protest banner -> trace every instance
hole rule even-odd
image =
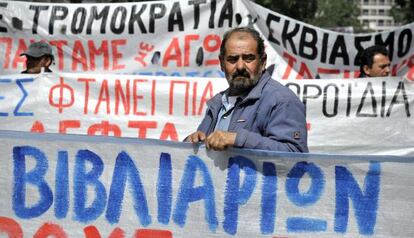
[[[273,75],[277,78],[287,79],[344,78],[356,78],[359,74],[359,58],[362,50],[370,46],[377,44],[386,46],[389,52],[391,62],[391,76],[404,76],[411,80],[414,79],[414,64],[413,31],[414,23],[395,28],[395,30],[366,34],[354,34],[335,32],[310,25],[282,15],[274,12],[250,1],[246,0],[242,6],[250,10],[251,18],[255,19],[256,26],[259,30],[266,38],[271,50],[274,50],[280,59],[275,58],[269,61],[269,65],[275,64],[275,71]]]
[[[66,135],[0,131],[1,179],[0,233],[15,237],[141,237],[348,237],[413,237],[414,208],[412,198],[414,191],[412,184],[413,176],[414,157],[378,156],[349,156],[286,153],[246,150],[229,150],[225,152],[215,152],[187,143],[107,137]]]
[[[219,69],[217,57],[223,32],[236,25],[233,21],[232,17],[233,6],[231,1],[158,1],[116,4],[63,4],[12,2],[1,1],[0,10],[1,29],[0,48],[2,72],[14,73],[24,65],[24,57],[19,56],[33,40],[44,40],[50,43],[56,54],[56,71],[73,72],[118,73],[160,75],[203,76],[217,77],[223,75]]]
[[[41,40],[50,43],[56,54],[56,64],[53,71],[81,73],[119,73],[170,76],[224,77],[219,66],[218,55],[223,33],[229,29],[239,26],[252,26],[261,33],[264,39],[268,56],[268,66],[272,69],[274,78],[290,79],[315,78],[353,78],[358,76],[359,66],[358,58],[363,49],[374,44],[386,45],[390,52],[391,76],[404,76],[409,79],[414,79],[414,58],[413,35],[414,23],[399,27],[392,31],[364,34],[351,34],[334,32],[316,27],[290,18],[262,7],[249,0],[210,0],[202,1],[182,0],[180,1],[157,1],[132,3],[76,4],[19,2],[0,1],[0,71],[6,74],[16,73],[23,70],[25,59],[19,55],[26,50],[30,42]]]
[[[0,118],[3,129],[8,129],[39,132],[66,133],[97,135],[110,135],[115,136],[177,140],[182,140],[186,134],[195,129],[206,109],[206,101],[225,87],[225,79],[205,78],[207,79],[193,78],[160,77],[133,75],[101,75],[73,74],[45,74],[35,77],[24,75],[17,75],[0,78],[1,110]],[[219,84],[213,81],[222,81]]]
[[[207,100],[217,93],[227,88],[227,81],[222,78],[167,77],[129,75],[77,74],[68,73],[64,74],[8,75],[0,77],[0,129],[39,132],[98,135],[107,135],[121,137],[148,138],[178,141],[183,140],[186,136],[195,131],[205,113]],[[281,80],[280,82],[295,92],[307,108],[308,142],[311,153],[369,154],[414,155],[414,122],[411,118],[414,111],[414,90],[412,81],[391,77],[354,80],[329,79],[323,80]]]

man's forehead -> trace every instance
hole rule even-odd
[[[257,43],[254,38],[249,33],[243,32],[236,32],[231,35],[228,39],[226,43],[226,52],[231,53],[228,51],[237,51],[241,48],[247,49],[248,48],[253,51],[257,51]],[[243,43],[240,42],[242,41]]]
[[[253,49],[247,51],[243,51],[227,49],[225,51],[225,56],[228,57],[245,57],[256,56],[258,55],[257,50]]]
[[[376,53],[378,54],[375,54],[373,58],[374,62],[381,60],[384,60],[389,61],[389,57],[381,53]]]
[[[225,55],[228,57],[237,57],[235,56],[240,57],[240,56],[243,57],[255,56],[258,54],[254,52],[248,53],[244,53],[234,52],[230,52]]]
[[[253,38],[253,37],[250,33],[246,32],[233,32],[229,37],[229,39],[236,38],[234,39],[247,40],[245,39]]]

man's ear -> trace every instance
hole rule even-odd
[[[51,58],[49,57],[45,57],[42,59],[43,63],[42,61],[42,66],[47,67],[49,67],[52,63],[53,62]]]
[[[225,72],[224,71],[225,69],[224,64],[224,60],[222,56],[220,54],[219,59],[221,71]]]
[[[370,67],[369,69],[368,65],[364,65],[363,68],[363,70],[365,74],[366,75],[370,76]]]
[[[265,52],[261,59],[262,65],[262,71],[266,70],[267,56],[267,55]]]

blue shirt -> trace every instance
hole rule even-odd
[[[228,131],[234,108],[239,97],[235,96],[228,96],[227,94],[223,94],[222,99],[221,97],[222,105],[222,106],[219,112],[215,129],[216,130]]]

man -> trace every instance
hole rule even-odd
[[[304,106],[292,91],[271,78],[270,74],[265,70],[267,56],[264,50],[264,43],[257,31],[247,27],[232,29],[224,35],[219,56],[221,68],[224,72],[229,85],[228,89],[216,95],[207,102],[207,112],[197,131],[187,137],[186,141],[196,143],[204,141],[208,149],[223,150],[232,146],[237,147],[279,151],[308,152],[306,123]]]
[[[25,70],[20,73],[34,74],[38,74],[42,72],[42,68],[44,68],[44,72],[52,72],[49,68],[49,67],[53,62],[54,58],[53,54],[52,49],[48,43],[44,42],[34,42],[29,46],[28,50],[20,55],[21,56],[26,56],[26,70]]]
[[[390,71],[390,62],[389,55],[387,49],[383,46],[378,45],[374,45],[365,49],[360,58],[361,62],[360,69],[360,78],[371,77],[385,77],[389,75]]]

